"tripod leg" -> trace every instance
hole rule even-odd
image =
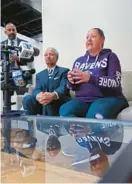
[[[4,146],[3,151],[7,152],[11,152],[9,151],[10,149],[10,139],[11,125],[11,120],[7,118],[4,118],[2,124],[2,128],[3,132],[2,132],[4,139]]]
[[[5,60],[3,64],[3,70],[4,76],[3,89],[2,87],[3,93],[3,97],[4,101],[3,112],[4,114],[8,112],[7,111],[11,110],[11,105],[10,100],[11,102],[11,96],[9,82],[9,77],[10,67],[9,58],[9,54],[7,51],[7,54],[5,56]]]
[[[11,92],[8,90],[10,89],[3,91],[3,98],[4,104],[3,109],[3,113],[5,112],[9,112],[7,111],[11,110]]]
[[[12,154],[16,154],[22,157],[28,158],[24,155],[24,154],[20,152],[15,150],[15,149],[10,147],[11,142],[10,144],[11,127],[11,119],[9,118],[3,118],[2,123],[2,128],[3,132],[2,132],[4,139],[4,148],[0,151]]]

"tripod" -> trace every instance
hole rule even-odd
[[[4,53],[4,57],[3,68],[4,80],[1,86],[1,88],[3,92],[3,99],[4,103],[3,108],[3,112],[1,116],[2,118],[3,133],[4,139],[4,147],[1,151],[9,153],[16,154],[20,156],[27,157],[21,153],[17,151],[13,148],[11,148],[10,143],[11,125],[11,117],[18,116],[25,114],[25,111],[11,111],[11,100],[12,92],[14,92],[12,88],[12,84],[10,82],[9,77],[10,69],[9,54],[11,53],[8,49],[8,47],[0,52]]]
[[[4,81],[2,85],[3,95],[4,102],[3,109],[3,115],[7,114],[8,111],[11,110],[11,95],[10,88],[11,86],[9,84],[9,76],[10,68],[9,57],[10,51],[6,50],[4,52],[4,56],[3,69],[4,77]]]

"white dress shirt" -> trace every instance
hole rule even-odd
[[[18,46],[17,43],[17,38],[16,38],[13,40],[8,39],[8,45],[11,45],[12,41],[14,42],[14,46]]]

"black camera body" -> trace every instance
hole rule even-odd
[[[22,41],[19,46],[20,47],[17,46],[1,45],[1,53],[3,57],[4,55],[2,62],[1,67],[2,65],[1,82],[1,89],[3,92],[3,101],[4,99],[3,113],[8,111],[11,110],[11,105],[14,105],[11,102],[11,96],[14,95],[15,90],[18,96],[18,94],[24,95],[23,94],[28,91],[27,84],[31,84],[32,78],[32,74],[36,73],[35,72],[35,69],[29,69],[28,67],[28,63],[34,61],[34,56],[38,56],[39,55],[39,51],[37,48],[33,48],[33,47],[30,43]],[[13,52],[19,59],[19,61],[11,62],[10,59],[10,55],[13,56]],[[24,70],[23,68],[24,65]]]

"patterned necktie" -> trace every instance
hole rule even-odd
[[[48,75],[50,79],[51,78],[53,74],[53,69],[49,69],[48,71]]]
[[[11,54],[10,52],[10,56],[12,56],[17,55],[16,51],[12,50],[10,50]],[[16,66],[15,67],[15,62],[9,61],[11,62],[11,66],[10,64],[11,68],[15,68]],[[15,46],[15,43],[12,39],[10,43],[12,45],[10,46]]]
[[[14,46],[14,42],[15,41],[11,40],[11,46]]]

